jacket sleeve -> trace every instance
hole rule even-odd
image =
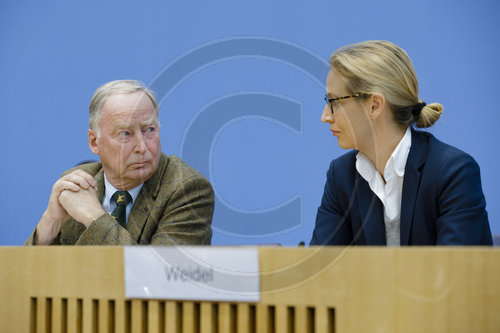
[[[335,177],[335,162],[333,160],[327,173],[327,178],[322,199],[321,204],[317,212],[316,221],[310,245],[347,245],[352,244],[353,240],[352,228],[348,216],[348,214],[339,203],[336,192],[337,192]]]
[[[106,213],[95,220],[81,233],[75,245],[133,245],[138,243],[132,238],[127,230],[119,225],[111,215]],[[81,227],[84,229],[83,224],[76,224]]]
[[[472,157],[464,153],[458,156],[446,157],[446,152],[442,159],[446,161],[441,168],[440,182],[441,183],[438,202],[439,216],[437,220],[437,234],[436,245],[492,245],[492,239],[486,209],[486,204],[481,185],[480,172],[479,166]]]
[[[36,226],[34,230],[32,233],[29,238],[25,241],[24,246],[34,246],[35,244],[34,245],[36,234],[36,230],[37,232]],[[61,245],[60,240],[60,233],[59,233],[54,240],[50,243],[47,245]]]

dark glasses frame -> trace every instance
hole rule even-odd
[[[349,98],[366,97],[370,95],[371,94],[361,93],[357,93],[352,95],[346,96],[331,98],[329,98],[328,95],[325,95],[325,101],[330,107],[332,114],[334,113],[333,106],[334,102],[338,100],[348,99]]]

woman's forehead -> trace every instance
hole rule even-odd
[[[347,88],[346,90],[347,83],[347,79],[333,69],[331,69],[327,77],[326,86],[327,94],[331,95],[331,97],[336,97],[343,96],[347,94]]]

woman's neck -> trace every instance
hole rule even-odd
[[[396,148],[406,132],[406,129],[402,129],[395,124],[382,123],[377,126],[373,126],[374,135],[373,136],[373,141],[364,149],[359,150],[368,157],[385,181],[384,176],[384,171],[388,160]]]

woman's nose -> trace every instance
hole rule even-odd
[[[325,105],[321,118],[321,121],[325,123],[331,123],[334,121],[332,112],[329,106],[327,105]]]

